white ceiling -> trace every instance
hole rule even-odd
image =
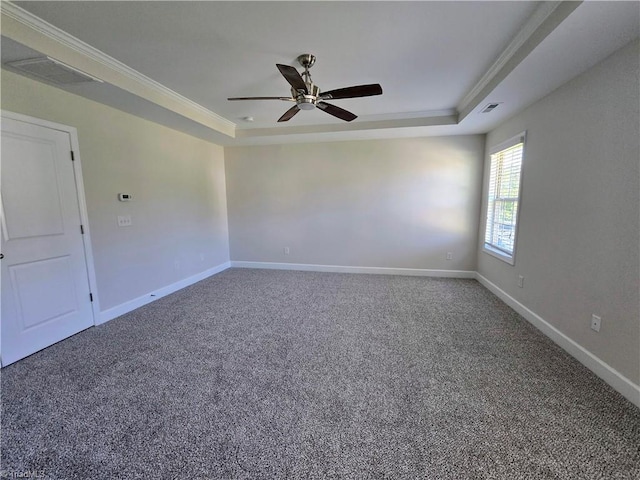
[[[295,141],[445,134],[483,133],[640,35],[640,4],[636,2],[572,2],[568,16],[558,8],[535,31],[530,27],[545,8],[550,12],[557,2],[264,2],[172,2],[28,1],[14,4],[194,103],[234,124],[235,135],[221,134],[186,115],[136,96],[115,82],[64,88],[113,106],[226,145]],[[295,59],[301,53],[314,53],[318,59],[311,71],[314,82],[324,90],[369,83],[381,83],[383,96],[332,101],[360,117],[349,125],[319,110],[304,111],[285,124],[275,122],[292,104],[278,101],[228,102],[227,96],[289,96],[289,86],[274,66],[277,62],[297,66]],[[40,54],[22,39],[3,34],[2,62]],[[478,113],[488,102],[504,102],[489,115]],[[254,117],[253,123],[244,122],[243,117]],[[494,66],[502,54],[505,61]]]

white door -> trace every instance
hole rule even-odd
[[[5,366],[89,327],[94,324],[85,254],[81,228],[78,194],[71,153],[70,133],[2,117],[0,194],[2,210],[1,261],[1,316],[0,325],[2,366]]]

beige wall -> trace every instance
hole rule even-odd
[[[229,260],[223,149],[217,146],[83,98],[2,70],[2,109],[72,126],[77,128],[100,302],[103,311],[216,266]],[[117,215],[132,215],[133,226],[124,228],[117,227]],[[117,193],[132,193],[135,199],[129,203],[118,202]]]
[[[636,41],[487,134],[487,149],[526,129],[527,141],[525,153],[519,234],[515,267],[482,253],[480,241],[478,268],[480,273],[562,332],[638,385],[640,381],[640,251],[640,186],[639,182],[640,146],[639,49]],[[602,330],[598,334],[589,328],[592,312],[602,317]],[[525,276],[524,289],[516,287],[517,275]],[[489,172],[485,171],[485,189]],[[480,239],[485,235],[481,224]]]
[[[484,136],[460,136],[456,137],[360,141],[253,147],[234,147],[225,149],[231,260],[240,261],[426,269],[476,270],[476,248],[484,142]],[[453,252],[453,261],[445,260],[447,252]],[[284,255],[283,247],[290,247],[290,255]]]

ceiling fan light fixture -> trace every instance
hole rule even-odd
[[[297,98],[297,106],[302,110],[312,110],[316,108],[316,97],[311,95],[302,95]]]

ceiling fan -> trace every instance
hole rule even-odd
[[[317,107],[327,113],[345,121],[349,122],[357,118],[355,114],[326,102],[325,100],[354,98],[379,95],[383,93],[380,84],[371,84],[354,86],[323,92],[312,82],[309,70],[315,63],[316,57],[311,54],[302,54],[296,59],[304,69],[302,75],[293,67],[287,65],[275,64],[279,71],[291,86],[291,97],[241,97],[227,98],[231,101],[242,100],[278,100],[295,102],[295,105],[288,110],[279,118],[277,122],[284,122],[289,120],[301,110],[311,110]]]

